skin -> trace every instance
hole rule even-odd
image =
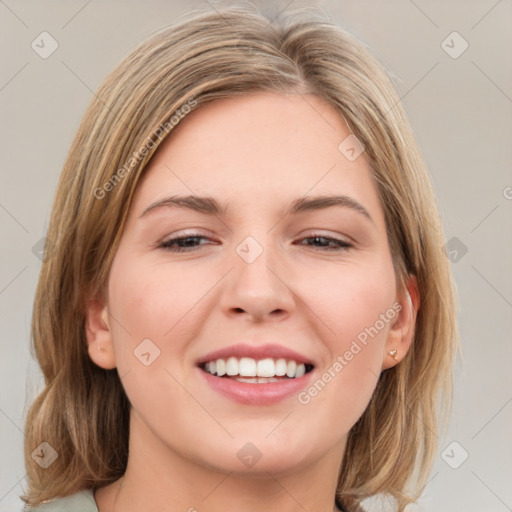
[[[100,368],[117,368],[131,404],[130,454],[125,478],[96,491],[95,499],[101,511],[220,511],[229,508],[251,512],[266,510],[332,512],[338,473],[348,432],[367,407],[381,371],[400,362],[410,346],[419,302],[415,277],[409,278],[410,307],[405,290],[397,290],[383,212],[365,155],[350,162],[337,147],[351,132],[337,112],[315,95],[259,93],[216,101],[189,114],[159,149],[138,186],[108,279],[108,296],[90,302],[87,311],[87,335],[90,357]],[[197,370],[195,360],[211,351],[251,339],[281,344],[312,358],[316,364],[314,381],[348,350],[357,335],[373,324],[396,302],[403,307],[308,405],[300,404],[295,395],[273,405],[241,405],[211,390]],[[337,206],[285,217],[279,212],[298,197],[338,193],[348,195],[366,207],[374,222],[354,210]],[[210,196],[229,204],[227,215],[214,216],[185,209],[160,208],[141,218],[142,211],[156,201],[172,194]],[[158,246],[161,241],[196,233],[208,239],[195,239],[189,252],[175,253]],[[149,337],[161,354],[147,367],[133,355],[137,345]],[[256,260],[248,264],[235,250],[250,235],[265,249]],[[263,455],[251,468],[243,466],[236,453],[250,441]],[[312,239],[312,233],[353,243],[349,250],[328,250],[336,244]],[[397,360],[387,353],[396,348]]]

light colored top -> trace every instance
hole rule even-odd
[[[26,512],[99,512],[91,489],[87,489],[66,497],[58,498],[50,502],[45,503],[35,507],[28,508]],[[355,512],[364,512],[363,508],[355,503],[351,503],[351,505],[347,510]]]
[[[55,499],[53,501],[41,504],[39,506],[27,508],[27,512],[99,512],[91,489],[86,489],[72,495]]]

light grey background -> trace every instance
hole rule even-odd
[[[367,44],[394,76],[431,174],[439,200],[449,247],[464,243],[468,252],[451,263],[460,294],[460,321],[464,358],[457,366],[455,405],[449,434],[440,441],[440,449],[430,482],[416,510],[442,512],[455,510],[497,512],[512,510],[512,371],[512,320],[512,105],[511,28],[512,8],[510,0],[431,2],[424,0],[274,2],[276,11],[301,5],[319,5],[329,17]],[[23,427],[27,404],[42,386],[41,374],[28,349],[32,303],[41,260],[31,250],[44,235],[57,180],[72,138],[91,96],[107,73],[136,45],[154,31],[196,7],[208,6],[207,1],[43,1],[0,0],[0,75],[1,143],[0,229],[2,249],[0,256],[0,512],[20,510],[22,505],[17,496],[21,491],[25,474],[22,455]],[[51,56],[43,60],[30,46],[43,30],[49,32],[60,46]],[[469,46],[465,52],[453,59],[466,40]],[[371,500],[369,510],[385,510]],[[460,464],[466,451],[469,456],[456,470],[451,467]]]

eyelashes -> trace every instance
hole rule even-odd
[[[158,247],[170,252],[178,253],[185,252],[192,252],[198,249],[200,246],[206,244],[191,245],[191,242],[199,240],[212,240],[211,238],[198,234],[191,234],[186,236],[176,237],[163,241]],[[342,240],[317,234],[312,234],[311,236],[300,239],[300,241],[311,240],[322,243],[335,244],[330,246],[322,245],[312,247],[317,247],[323,252],[337,252],[346,251],[354,247],[352,244]],[[307,244],[298,244],[301,245],[311,245]]]
[[[317,240],[315,241],[322,240],[326,241],[329,243],[334,244],[334,248],[333,246],[328,247],[324,246],[315,246],[331,251],[340,251],[347,250],[353,247],[353,245],[343,240],[332,237],[328,237],[321,235],[312,235],[312,236],[304,238],[300,240]],[[305,244],[300,244],[303,245]]]
[[[185,243],[189,244],[190,240],[198,239],[211,240],[211,239],[202,235],[197,235],[194,234],[185,236],[173,238],[165,241],[161,243],[159,247],[163,248],[170,252],[190,252],[190,249],[194,249],[198,247],[189,245],[181,246],[179,244]],[[199,245],[204,245],[203,243]]]

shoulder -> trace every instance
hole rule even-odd
[[[95,502],[92,490],[86,489],[72,495],[55,499],[50,502],[46,502],[35,507],[26,508],[26,512],[99,512]]]

